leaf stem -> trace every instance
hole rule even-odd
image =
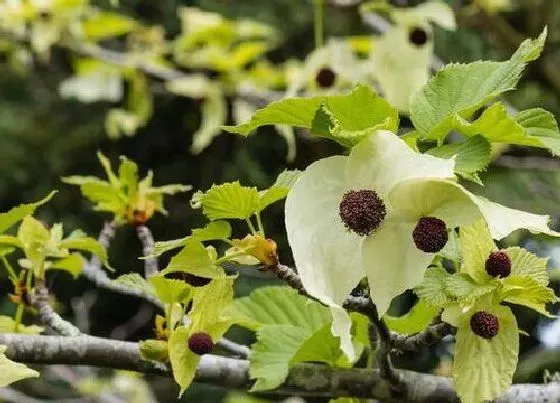
[[[265,233],[261,218],[260,213],[261,212],[257,212],[256,214],[256,218],[258,227],[258,230],[260,234],[264,239],[265,237]]]
[[[249,217],[249,218],[246,219],[247,224],[249,228],[249,229],[253,235],[257,235],[258,233],[255,228]]]
[[[323,46],[324,36],[324,4],[323,0],[313,0],[314,4],[314,30],[315,48],[319,48]]]
[[[14,333],[18,333],[19,331],[19,326],[22,320],[23,315],[24,311],[25,305],[23,301],[22,301],[18,304],[14,320]]]
[[[167,304],[166,315],[166,330],[167,338],[169,339],[171,335],[171,321],[173,308],[173,304],[171,303],[172,304]]]
[[[18,282],[18,278],[16,273],[12,266],[9,263],[5,256],[2,256],[2,261],[4,265],[5,266],[11,280],[14,284],[14,285]]]

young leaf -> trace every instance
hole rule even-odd
[[[517,247],[511,247],[504,250],[511,259],[511,276],[527,276],[543,286],[547,286],[549,282],[549,276],[547,270],[547,263],[550,258],[540,258],[534,254],[524,249]]]
[[[484,111],[481,117],[471,123],[457,116],[453,127],[458,131],[468,136],[483,135],[488,141],[493,142],[547,148],[555,155],[560,155],[560,134],[557,123],[554,117],[551,113],[539,108],[530,109],[521,112],[515,117],[509,116],[505,105],[500,102],[497,102]]]
[[[81,237],[77,238],[75,237],[73,238],[67,238],[62,240],[59,245],[61,249],[62,248],[75,250],[89,252],[97,256],[102,263],[110,270],[113,271],[108,262],[108,258],[106,249],[95,239],[87,237]]]
[[[524,41],[509,61],[502,62],[480,61],[468,64],[450,64],[440,71],[419,91],[413,96],[411,106],[411,118],[416,129],[425,138],[442,140],[451,131],[456,115],[467,120],[479,108],[502,93],[514,88],[527,64],[539,57],[544,45],[546,34],[546,28],[538,39]]]
[[[499,396],[505,389],[511,385],[513,375],[517,363],[519,347],[519,336],[516,320],[509,308],[501,306],[493,306],[484,310],[498,317],[499,329],[497,335],[490,340],[485,339],[473,333],[470,326],[470,317],[475,311],[474,309],[463,317],[457,331],[455,354],[453,364],[453,376],[457,392],[463,403],[479,403],[483,401],[492,400]]]
[[[526,306],[548,317],[553,317],[546,309],[546,304],[560,301],[556,296],[553,290],[539,283],[534,279],[530,277],[517,275],[511,275],[503,279],[503,286],[500,292],[500,298],[504,301],[514,304]]]
[[[288,193],[301,174],[301,171],[297,170],[291,171],[285,169],[278,177],[275,183],[268,189],[259,193],[259,204],[258,211],[262,211],[268,206],[286,197]]]
[[[434,318],[439,312],[440,308],[434,305],[428,303],[422,299],[419,299],[409,312],[401,316],[397,317],[386,315],[383,318],[390,330],[403,334],[414,334],[423,331],[432,322]]]
[[[455,143],[433,148],[427,151],[428,154],[441,158],[450,158],[456,155],[455,162],[456,160],[455,171],[457,174],[481,184],[477,174],[487,168],[491,158],[491,145],[483,136],[474,136],[461,143]]]
[[[55,269],[63,270],[69,272],[75,279],[79,276],[83,269],[84,264],[84,260],[79,253],[74,253],[67,256],[67,257],[50,262],[47,268],[48,270]]]
[[[183,327],[179,327],[173,331],[168,342],[169,356],[170,362],[172,367],[173,377],[180,387],[180,391],[179,398],[192,383],[201,357],[193,352],[188,347],[188,340],[191,334],[188,328]]]
[[[33,214],[37,207],[50,201],[56,192],[57,191],[53,191],[46,196],[42,199],[34,203],[22,204],[16,207],[15,207],[4,213],[0,213],[0,233],[3,233],[9,229],[18,222],[28,215]]]
[[[156,276],[152,276],[149,281],[153,285],[156,295],[162,302],[167,304],[180,303],[185,303],[192,298],[193,292],[192,287],[183,281],[175,279],[170,279],[166,278],[161,275]]]
[[[186,246],[190,239],[195,239],[201,242],[213,240],[225,240],[231,238],[231,226],[227,221],[223,221],[213,221],[208,223],[205,227],[201,228],[193,229],[191,235],[183,238],[173,240],[156,242],[150,257],[159,256],[168,251]]]
[[[255,330],[263,326],[278,325],[289,325],[305,329],[312,333],[318,330],[326,323],[331,321],[331,316],[327,308],[300,295],[290,287],[273,286],[258,289],[252,292],[250,296],[236,299],[227,311],[228,315],[236,319],[239,325]]]
[[[29,368],[23,364],[12,361],[8,359],[5,355],[7,348],[6,346],[0,346],[0,387],[5,387],[12,383],[23,379],[30,378],[34,378],[39,377],[39,372],[36,371]]]
[[[303,342],[290,361],[291,365],[301,362],[320,362],[328,365],[332,367],[351,367],[350,363],[340,348],[340,338],[333,336],[331,329],[331,324],[327,323],[323,327],[312,334]]]
[[[310,98],[289,98],[271,103],[266,107],[258,111],[249,122],[236,126],[225,126],[226,130],[237,134],[247,135],[260,126],[276,124],[284,124],[312,129],[312,133],[334,139],[344,145],[354,145],[364,136],[376,129],[384,129],[395,131],[398,126],[398,112],[366,86],[359,85],[349,95],[335,96],[321,96]],[[317,112],[323,104],[322,112]],[[331,117],[337,124],[332,124]]]
[[[148,295],[155,296],[155,291],[154,286],[143,277],[137,273],[126,273],[111,281],[113,282],[127,287],[136,289],[140,290]]]
[[[446,287],[446,279],[450,276],[443,267],[436,266],[428,269],[421,284],[414,289],[416,295],[427,304],[435,307],[439,307],[452,301],[447,294],[445,289]]]
[[[301,346],[310,334],[308,330],[303,328],[290,325],[272,325],[263,327],[257,331],[257,341],[252,347],[252,352],[250,358],[250,366],[249,373],[251,379],[257,379],[251,390],[253,392],[267,390],[277,387],[283,383],[289,371],[289,364],[291,359]]]
[[[259,203],[259,196],[257,188],[241,186],[239,182],[235,182],[218,185],[214,185],[205,193],[201,197],[200,201],[202,205],[203,212],[210,220],[227,219],[247,219],[258,209]]]
[[[462,248],[463,263],[460,270],[461,273],[467,274],[477,282],[482,283],[486,282],[491,277],[486,273],[485,264],[491,252],[497,249],[486,224],[483,220],[479,220],[470,226],[464,226],[460,228],[460,236]]]
[[[195,239],[189,239],[186,243],[182,250],[172,258],[167,267],[161,272],[163,275],[174,272],[186,272],[198,276],[208,278],[218,278],[226,276],[222,268],[216,265],[214,260],[208,251],[201,242]]]

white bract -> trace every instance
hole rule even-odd
[[[362,278],[367,277],[371,295],[380,315],[385,314],[393,298],[406,290],[414,287],[422,281],[425,270],[436,254],[417,249],[412,233],[421,217],[433,217],[444,221],[448,229],[470,224],[483,217],[488,223],[494,237],[502,238],[517,229],[527,228],[534,232],[543,232],[555,235],[547,226],[548,217],[512,210],[479,198],[468,192],[454,181],[454,159],[442,159],[413,151],[405,142],[389,131],[377,131],[356,145],[348,156],[334,156],[317,161],[308,167],[291,190],[286,201],[286,228],[296,265],[304,286],[309,293],[330,307],[333,315],[332,334],[341,337],[341,348],[352,360],[353,351],[350,335],[351,321],[341,305]],[[364,237],[346,228],[340,216],[340,204],[347,191],[373,190],[384,203],[386,212],[378,227]]]

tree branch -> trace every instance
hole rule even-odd
[[[422,346],[431,345],[443,339],[445,336],[455,334],[456,329],[447,323],[442,322],[430,326],[425,330],[416,334],[408,336],[392,332],[391,335],[392,348],[401,351],[418,351]]]
[[[57,313],[53,310],[49,303],[49,292],[43,279],[36,278],[34,290],[34,295],[32,299],[32,303],[36,311],[37,309],[39,322],[47,326],[57,333],[66,336],[79,336],[81,333],[79,329],[72,324],[66,321]]]
[[[142,245],[143,249],[143,257],[149,256],[152,252],[155,244],[153,236],[149,228],[145,225],[141,225],[136,228],[137,235]],[[155,257],[144,258],[145,279],[147,279],[157,274],[159,270],[158,265],[157,258]]]
[[[388,402],[406,401],[412,403],[428,402],[449,403],[456,403],[458,399],[453,389],[451,379],[407,371],[398,371],[404,386],[403,391],[397,394],[391,390],[376,370],[332,368],[324,365],[314,364],[298,364],[292,368],[285,382],[280,388],[266,392],[277,395],[292,395],[326,397],[350,396],[379,399]],[[0,344],[7,346],[6,354],[11,360],[32,364],[60,364],[97,366],[170,376],[170,370],[165,364],[142,361],[137,343],[110,340],[88,336],[74,337],[48,336],[34,336],[14,334],[0,334]],[[195,381],[215,384],[228,388],[248,390],[253,383],[249,378],[249,361],[204,354],[197,370]],[[500,398],[495,401],[498,403],[543,402],[560,401],[560,384],[553,383],[546,385],[514,385]]]

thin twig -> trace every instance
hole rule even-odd
[[[136,227],[136,231],[138,238],[142,244],[143,256],[146,257],[151,255],[155,244],[154,239],[152,233],[148,227],[144,225]],[[158,266],[157,257],[149,257],[144,259],[145,278],[147,279],[157,274],[159,270]]]
[[[418,351],[421,347],[434,344],[449,335],[454,335],[457,329],[446,323],[442,322],[437,324],[431,325],[423,331],[413,335],[404,335],[392,332],[391,337],[392,348],[401,351]]]
[[[79,329],[72,324],[66,321],[57,313],[53,310],[49,303],[49,292],[45,284],[44,279],[36,278],[34,290],[34,295],[32,299],[32,303],[36,311],[37,309],[39,322],[49,327],[55,332],[64,336],[79,336],[81,333]]]
[[[377,361],[379,368],[380,377],[388,381],[391,386],[397,391],[402,389],[403,386],[399,375],[392,364],[390,354],[391,353],[392,341],[391,333],[385,322],[379,317],[376,306],[371,303],[370,308],[369,316],[370,321],[377,333],[378,344],[376,354]]]

